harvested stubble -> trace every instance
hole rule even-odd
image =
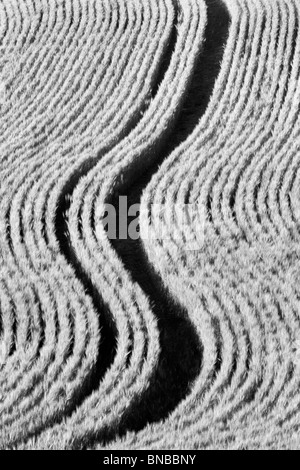
[[[297,0],[53,0],[3,0],[0,5],[0,72],[4,89],[0,105],[0,241],[0,448],[121,449],[300,448],[299,427],[300,344],[299,239],[299,185],[300,7]],[[137,425],[135,413],[148,406],[148,390],[153,389],[164,353],[161,325],[152,302],[124,263],[120,252],[108,238],[102,225],[106,203],[131,190],[147,172],[154,173],[141,198],[140,226],[145,259],[141,268],[158,273],[161,284],[183,309],[175,315],[187,315],[199,340],[200,369],[190,379],[187,392],[167,416],[158,420],[142,414]],[[195,69],[205,62],[205,38],[221,2],[228,11],[230,23],[220,69],[207,109],[193,109],[195,126],[181,140],[176,133],[183,125],[189,90],[197,93]],[[189,203],[200,207],[200,216],[174,236],[175,215],[173,208]],[[156,214],[152,203],[170,209]],[[162,225],[168,237],[159,237]],[[168,142],[179,140],[175,150]]]

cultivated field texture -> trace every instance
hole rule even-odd
[[[300,449],[300,0],[0,0],[0,449]],[[128,207],[139,206],[125,225],[137,214],[138,238],[122,235],[122,201],[126,199]],[[104,223],[108,203],[116,208],[118,233],[111,238]],[[177,224],[176,207],[197,207],[187,224]]]

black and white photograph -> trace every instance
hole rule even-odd
[[[109,465],[131,468],[155,465],[200,466],[200,451],[300,450],[300,0],[0,0],[0,451],[95,451],[99,468]]]

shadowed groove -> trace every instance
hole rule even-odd
[[[100,156],[95,159],[90,160],[79,169],[68,182],[61,195],[55,218],[56,234],[60,249],[68,262],[73,268],[77,277],[83,285],[86,292],[92,300],[94,307],[99,315],[102,337],[101,346],[99,351],[98,360],[90,385],[86,388],[78,405],[82,403],[85,397],[89,395],[98,388],[101,381],[105,374],[113,363],[115,356],[117,345],[117,332],[108,306],[105,305],[101,296],[84,270],[76,256],[69,236],[68,217],[68,213],[72,199],[72,195],[80,180],[92,170],[95,165],[99,162]],[[176,41],[177,33],[177,26],[175,21],[165,55],[159,67],[152,89],[152,98],[155,96],[167,70],[171,60]],[[131,122],[127,123],[126,132],[123,136],[123,138],[130,134],[137,124],[141,116],[135,115]],[[145,101],[141,115],[147,108],[148,104]],[[109,150],[109,148],[101,150],[103,155]],[[130,360],[130,356],[128,356],[128,361]]]
[[[56,234],[62,254],[73,268],[76,276],[83,286],[87,295],[91,298],[94,309],[98,312],[102,333],[100,347],[98,354],[98,360],[90,382],[82,392],[81,397],[76,406],[78,406],[82,403],[86,396],[90,394],[97,389],[103,377],[113,362],[117,345],[116,336],[116,332],[114,324],[111,320],[109,309],[105,304],[99,292],[94,287],[91,281],[82,268],[74,252],[68,236],[68,218],[67,216],[70,204],[71,196],[82,174],[80,172],[73,180],[69,182],[67,193],[63,192],[61,196],[61,203],[59,204],[56,216]]]
[[[195,379],[201,370],[202,360],[202,348],[195,330],[188,316],[188,312],[169,294],[160,277],[153,268],[147,257],[141,240],[120,240],[117,233],[117,240],[110,240],[113,246],[133,280],[140,286],[149,299],[154,313],[157,318],[160,331],[160,342],[162,350],[158,368],[153,377],[149,388],[124,418],[117,433],[121,435],[128,431],[138,431],[142,429],[148,424],[164,420],[188,394]],[[195,128],[205,111],[221,66],[224,47],[227,39],[230,20],[228,11],[222,0],[207,0],[207,13],[206,40],[197,61],[182,109],[172,130],[172,139],[168,140],[167,134],[157,151],[157,157],[153,164],[138,176],[138,181],[131,181],[131,185],[120,193],[114,194],[109,202],[115,207],[117,215],[117,229],[119,225],[119,197],[124,196],[128,198],[128,207],[140,203],[143,192],[162,163],[169,155],[173,149],[185,141]],[[221,365],[219,360],[214,374]],[[127,229],[132,221],[129,216]],[[106,436],[106,441],[115,436]],[[222,352],[218,351],[218,358]]]

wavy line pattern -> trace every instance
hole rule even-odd
[[[52,0],[3,0],[0,4],[0,441],[2,449],[300,449],[300,315],[299,269],[300,257],[299,172],[300,124],[300,4],[295,0]],[[130,204],[140,203],[140,240],[111,240],[103,224],[108,203],[119,209],[119,196],[126,196]],[[176,210],[188,206],[192,212],[179,226]]]

